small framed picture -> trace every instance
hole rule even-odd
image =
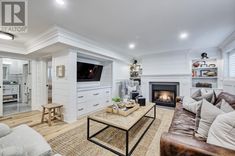
[[[58,65],[60,66],[56,66],[56,76],[60,78],[63,78],[65,75],[65,66],[63,65]]]
[[[207,77],[207,73],[211,70],[201,70],[200,72],[200,76],[203,77]]]

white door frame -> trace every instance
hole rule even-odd
[[[2,63],[2,59],[0,56],[0,116],[3,116],[3,70]]]

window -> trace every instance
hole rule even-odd
[[[231,77],[235,78],[235,51],[233,51],[229,53],[229,77]]]

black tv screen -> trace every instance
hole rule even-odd
[[[104,66],[92,64],[80,62],[77,62],[77,82],[95,81],[100,81],[101,76],[103,67]]]

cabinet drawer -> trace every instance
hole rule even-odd
[[[89,107],[91,111],[95,111],[102,107],[103,107],[104,104],[99,101],[95,102],[97,101],[95,101],[89,104],[91,105]]]
[[[103,94],[106,95],[110,96],[111,94],[111,89],[103,89]]]
[[[87,96],[83,95],[78,95],[77,97],[77,101],[78,103],[87,101]]]
[[[99,90],[94,90],[90,92],[90,97],[93,99],[100,98],[102,96],[102,92]]]
[[[78,106],[77,112],[77,116],[79,116],[83,115],[87,113],[87,109],[83,106],[79,107]]]

